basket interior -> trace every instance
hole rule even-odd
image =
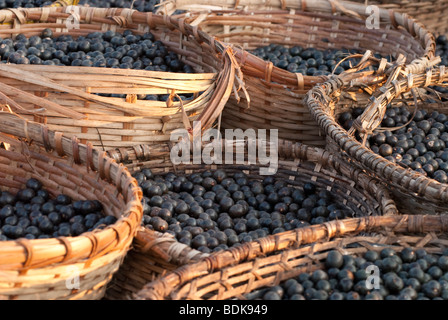
[[[307,183],[312,183],[316,186],[317,190],[327,190],[333,195],[335,203],[343,204],[349,208],[353,217],[358,217],[372,215],[382,215],[384,207],[378,201],[378,195],[372,194],[368,192],[356,182],[340,174],[336,173],[334,169],[327,168],[320,163],[316,163],[309,161],[297,160],[295,161],[280,161],[277,171],[274,176],[276,180],[287,182],[289,186],[303,191],[303,186]],[[260,166],[243,164],[239,165],[203,165],[177,165],[174,171],[176,175],[189,175],[193,173],[200,173],[205,171],[224,170],[231,177],[234,173],[241,172],[245,173],[248,179],[262,181],[266,176],[260,175]],[[145,166],[150,168],[154,175],[158,175],[163,176],[169,172],[173,172],[173,168],[168,165],[157,165]]]

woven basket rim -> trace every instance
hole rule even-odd
[[[330,152],[323,149],[285,140],[279,140],[278,151],[280,160],[279,167],[277,177],[285,181],[300,184],[304,181],[317,181],[318,185],[325,189],[329,187],[335,190],[338,199],[345,199],[349,202],[354,202],[353,206],[348,205],[353,209],[359,205],[365,206],[365,211],[359,209],[360,214],[398,215],[395,203],[386,190],[378,182],[359,170],[340,161],[338,157]],[[177,241],[173,242],[165,241],[159,245],[154,243],[161,238],[152,231],[144,229],[136,235],[134,242],[135,254],[149,255],[152,261],[163,263],[172,261],[174,266],[189,264],[214,254],[202,255],[197,251],[185,246]],[[127,150],[119,149],[108,151],[110,157],[114,158],[117,162],[130,161],[129,168],[137,164],[136,171],[142,167],[149,167],[155,175],[172,172],[166,162],[157,161],[169,152],[169,147],[150,148],[153,146],[136,146]],[[152,281],[146,273],[139,274],[137,282],[133,288],[131,279],[122,284],[123,279],[132,278],[127,276],[128,271],[133,269],[133,275],[137,266],[132,264],[127,271],[123,268],[123,272],[111,288],[108,295],[113,299],[120,298],[118,289],[127,291],[138,290],[142,281]],[[258,168],[260,164],[246,165],[224,165],[215,167],[225,169],[230,167],[230,172],[242,169],[250,177],[259,178]],[[180,174],[198,172],[209,169],[201,165],[177,165],[176,167]],[[177,257],[166,253],[179,251],[185,251]],[[149,251],[140,249],[150,247]],[[303,177],[297,179],[287,177]],[[187,258],[193,254],[195,258]],[[359,198],[368,195],[365,199]],[[144,164],[148,161],[148,165]]]
[[[446,210],[445,204],[448,199],[448,186],[413,170],[407,169],[389,161],[365,147],[337,123],[335,117],[326,111],[334,100],[334,94],[348,88],[341,77],[336,76],[326,82],[316,86],[309,91],[305,100],[310,112],[321,128],[343,152],[344,156],[352,160],[354,165],[358,165],[367,170],[389,186],[399,187],[406,191],[408,197],[416,197],[428,202],[432,202]],[[413,75],[411,79],[415,79],[415,85],[406,78],[399,79],[392,84],[380,87],[377,92],[384,93],[384,97],[376,97],[372,94],[368,107],[377,105],[385,107],[388,103],[393,102],[396,97],[403,93],[409,92],[413,88],[423,88],[430,85],[436,85],[443,82],[445,78],[439,67],[435,67],[427,72]]]
[[[159,14],[175,15],[179,10],[190,11],[230,10],[234,9],[251,10],[261,8],[268,10],[285,9],[300,10],[307,6],[309,2],[304,1],[284,0],[267,1],[259,0],[236,0],[232,1],[226,0],[215,1],[205,0],[162,0],[156,12]],[[422,22],[436,34],[444,34],[447,30],[446,24],[441,23],[441,19],[444,15],[448,7],[448,3],[442,0],[422,2],[418,0],[395,0],[391,3],[383,1],[371,1],[367,3],[363,0],[350,1],[359,4],[375,5],[385,9],[390,9],[399,12],[405,13],[416,18]],[[434,19],[435,16],[439,16],[439,19]]]

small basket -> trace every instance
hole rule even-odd
[[[247,300],[249,295],[256,296],[255,292],[278,285],[282,282],[295,277],[302,273],[310,273],[325,267],[325,259],[330,251],[335,250],[347,255],[358,256],[369,250],[379,251],[385,248],[392,248],[398,252],[404,248],[424,248],[429,253],[440,254],[448,247],[447,232],[447,216],[404,216],[382,217],[374,216],[329,222],[324,225],[313,226],[267,237],[261,241],[256,241],[234,249],[227,250],[191,265],[184,266],[147,285],[134,296],[138,300],[219,300],[236,299]]]
[[[281,140],[277,148],[279,156],[278,169],[275,178],[287,181],[291,186],[302,188],[305,183],[312,182],[320,189],[325,189],[333,193],[336,200],[351,208],[356,216],[375,215],[398,215],[395,205],[384,188],[362,172],[341,162],[338,157],[322,149]],[[105,297],[111,299],[129,299],[146,284],[183,265],[192,263],[210,255],[204,254],[178,242],[170,235],[163,236],[152,231],[143,230],[136,235],[134,249],[128,255],[124,263],[110,284]],[[127,160],[125,164],[131,172],[144,168],[150,168],[154,174],[162,174],[175,171],[179,174],[188,174],[221,168],[230,174],[233,172],[243,170],[250,179],[263,179],[259,171],[262,166],[259,162],[249,165],[246,159],[244,164],[225,164],[221,165],[205,164],[178,165],[174,167],[170,160],[168,146],[160,146],[151,153],[151,148],[131,148],[127,150],[108,151],[109,156],[120,163]],[[230,142],[230,146],[238,152],[247,152],[246,145],[243,151]],[[223,147],[223,152],[228,149]]]
[[[178,73],[107,68],[62,66],[0,64],[1,77],[0,91],[15,102],[11,107],[14,111],[29,120],[44,123],[52,130],[64,132],[68,137],[77,136],[82,143],[90,142],[96,147],[100,147],[104,150],[141,144],[159,143],[170,139],[170,133],[177,128],[188,128],[193,121],[201,120],[204,130],[213,126],[233,90],[236,72],[233,54],[230,50],[201,31],[173,17],[164,17],[129,9],[111,9],[71,6],[5,10],[0,11],[0,38],[15,38],[19,33],[27,36],[40,35],[45,28],[52,28],[54,36],[69,35],[75,37],[84,36],[92,32],[104,32],[111,30],[118,32],[129,30],[141,35],[149,31],[164,44],[168,51],[176,53],[184,63],[191,66],[196,73]],[[168,101],[137,100],[139,94],[168,95]],[[70,27],[73,19],[73,14],[78,16],[79,28]],[[191,100],[180,101],[176,98],[184,94],[194,96]],[[105,94],[123,95],[127,98],[106,97]]]
[[[325,83],[317,86],[308,93],[306,102],[314,118],[326,134],[328,139],[327,148],[335,152],[342,152],[344,160],[374,176],[389,189],[397,200],[397,204],[401,212],[409,214],[439,214],[448,212],[448,185],[439,182],[413,170],[405,168],[389,161],[365,147],[355,137],[352,132],[347,132],[336,121],[337,115],[346,108],[345,104],[340,105],[337,97],[345,92],[360,89],[350,85],[340,77],[335,77]],[[370,95],[366,94],[370,100],[369,104],[354,104],[353,106],[367,107],[364,113],[354,121],[354,127],[360,134],[369,134],[378,126],[384,115],[385,108],[390,104],[399,104],[400,100],[394,99],[402,95],[408,105],[415,107],[415,101],[408,95],[413,90],[423,90],[430,86],[446,86],[448,78],[445,73],[445,66],[439,66],[419,75],[410,73],[405,77],[399,78]],[[421,104],[430,111],[438,111],[444,113],[448,113],[446,102],[424,103],[417,101],[417,105]]]
[[[106,287],[121,264],[129,249],[142,219],[141,191],[136,182],[124,166],[117,164],[103,153],[89,145],[80,144],[78,140],[65,137],[60,133],[51,131],[47,127],[40,124],[29,122],[9,113],[1,113],[0,120],[2,127],[1,140],[9,145],[8,149],[0,148],[0,184],[2,191],[6,190],[14,194],[23,187],[28,179],[37,178],[53,198],[62,193],[69,195],[74,200],[98,200],[102,203],[105,215],[114,215],[118,220],[112,225],[76,236],[29,240],[25,238],[0,242],[0,298],[5,299],[43,300],[64,299],[97,300],[104,297]],[[76,277],[79,287],[73,285]]]
[[[334,1],[320,0],[317,1],[301,1],[300,9],[287,11],[282,9],[244,11],[230,10],[203,12],[191,12],[180,16],[185,17],[190,24],[199,26],[203,31],[226,43],[233,45],[236,58],[242,70],[250,101],[243,97],[239,100],[231,97],[223,112],[222,121],[222,128],[227,129],[242,128],[279,129],[279,138],[299,142],[309,145],[321,147],[325,145],[325,134],[314,121],[303,101],[306,93],[317,84],[326,81],[326,76],[309,76],[284,70],[274,66],[272,62],[265,61],[248,52],[270,44],[277,44],[289,47],[300,45],[305,48],[315,48],[320,50],[333,49],[343,49],[378,52],[385,57],[390,55],[396,58],[402,53],[406,59],[407,63],[433,60],[435,49],[434,36],[415,20],[406,15],[382,9],[380,10],[381,30],[369,29],[366,25],[367,15],[365,6],[354,3],[340,1],[336,7]],[[355,97],[346,97],[350,101]]]
[[[308,5],[305,1],[283,0],[270,1],[260,0],[222,0],[218,1],[214,0],[162,0],[159,7],[158,12],[166,14],[172,14],[179,10],[194,11],[227,10],[233,10],[237,9],[244,10],[263,10],[286,9],[297,9],[301,10]],[[414,0],[379,1],[352,0],[351,2],[362,4],[368,6],[370,5],[377,6],[383,9],[390,9],[401,13],[405,13],[421,22],[431,31],[437,34],[445,34],[448,30],[448,25],[444,19],[448,11],[448,2],[445,0]],[[336,8],[341,1],[333,1],[333,4]]]
[[[133,295],[141,289],[147,283],[155,280],[159,277],[181,266],[192,263],[209,256],[209,254],[203,253],[177,241],[171,234],[165,234],[150,230],[141,227],[138,231],[132,244],[132,250],[129,251],[123,263],[108,285],[104,298],[108,300],[131,300]]]

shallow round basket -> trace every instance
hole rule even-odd
[[[83,144],[89,141],[96,147],[107,149],[168,141],[173,130],[181,128],[188,128],[193,121],[200,120],[204,129],[213,126],[233,90],[236,73],[234,59],[231,50],[197,29],[173,17],[164,17],[129,9],[111,9],[70,6],[23,9],[0,10],[0,35],[2,39],[16,37],[19,33],[27,36],[40,35],[44,29],[51,28],[55,37],[69,35],[74,38],[94,32],[105,32],[109,30],[121,33],[129,29],[139,36],[151,31],[156,41],[161,41],[169,52],[177,54],[180,60],[193,68],[195,73],[179,73],[124,69],[91,67],[0,64],[0,91],[15,102],[10,104],[13,111],[28,119],[46,124],[51,130],[64,132],[68,137],[77,136]],[[167,102],[137,99],[141,95],[168,95]],[[182,102],[177,99],[184,94],[193,97]],[[78,27],[73,26],[73,17],[77,18]]]
[[[210,0],[162,0],[158,9],[158,13],[173,14],[176,10],[197,11],[222,10],[233,10],[237,9],[244,10],[262,10],[285,9],[294,9],[303,10],[307,5],[306,1],[283,0]],[[445,23],[444,18],[448,12],[448,1],[444,0],[411,0],[377,1],[351,0],[354,2],[366,5],[377,6],[384,9],[391,9],[397,12],[405,13],[417,19],[427,27],[432,32],[439,34],[445,34],[448,30],[448,24]],[[334,6],[337,6],[339,2],[334,1]]]
[[[280,138],[295,141],[314,146],[325,146],[325,135],[313,119],[303,100],[307,92],[317,84],[325,81],[327,76],[310,76],[299,73],[295,73],[273,66],[272,62],[265,61],[249,52],[255,49],[272,44],[293,47],[299,45],[305,48],[315,48],[319,50],[334,49],[344,49],[363,53],[368,50],[386,57],[391,56],[394,60],[402,53],[408,63],[418,60],[430,60],[434,57],[435,47],[434,36],[418,22],[407,15],[383,9],[379,11],[381,22],[379,30],[370,28],[366,22],[369,16],[364,5],[339,1],[337,7],[334,1],[319,0],[315,1],[301,1],[302,7],[296,10],[229,10],[200,12],[189,12],[183,16],[190,24],[199,26],[202,30],[220,40],[233,46],[236,58],[244,75],[244,80],[250,101],[243,95],[238,99],[230,97],[222,116],[222,128],[263,129],[278,129]],[[349,101],[356,97],[345,97]]]
[[[386,215],[397,215],[398,212],[394,202],[383,187],[364,173],[340,161],[337,156],[318,148],[285,141],[280,141],[277,148],[279,156],[278,169],[274,175],[276,179],[287,181],[290,186],[300,189],[308,182],[314,183],[319,190],[324,189],[330,191],[336,201],[349,207],[355,216]],[[178,242],[174,237],[168,234],[158,234],[145,229],[138,233],[134,241],[133,250],[129,253],[120,269],[110,284],[105,297],[111,299],[129,299],[146,284],[183,265],[189,264],[214,254],[202,253]],[[245,163],[216,165],[211,164],[184,164],[173,166],[170,160],[168,147],[160,147],[151,151],[151,147],[137,152],[134,148],[125,150],[108,151],[109,156],[119,162],[127,158],[127,166],[131,172],[146,168],[150,168],[155,175],[162,175],[170,172],[174,172],[179,175],[218,169],[223,169],[230,175],[235,172],[243,171],[249,178],[262,180],[265,176],[260,175],[260,168],[269,167],[261,165],[259,161],[249,166],[245,157]],[[230,145],[236,152],[247,153],[247,146],[242,147],[234,146],[231,141]],[[223,148],[224,153],[229,149]]]
[[[325,259],[330,251],[337,250],[343,254],[357,257],[369,250],[380,251],[385,248],[391,248],[398,252],[404,248],[426,249],[427,253],[440,254],[448,247],[447,232],[447,216],[410,216],[405,215],[382,217],[374,216],[329,222],[323,225],[312,226],[280,234],[224,251],[191,265],[184,266],[147,285],[135,295],[135,299],[142,300],[218,300],[237,299],[246,300],[250,297],[255,298],[266,289],[277,285],[302,273],[310,274],[314,271],[325,268]]]
[[[102,203],[104,214],[115,216],[118,220],[112,225],[76,236],[29,240],[24,238],[0,242],[0,299],[43,300],[63,299],[98,300],[104,297],[106,287],[121,264],[129,249],[142,219],[141,191],[136,181],[125,168],[106,156],[105,152],[101,152],[89,145],[80,144],[78,140],[65,137],[60,133],[54,132],[42,125],[24,120],[14,115],[3,112],[0,118],[1,128],[0,140],[9,148],[0,148],[0,189],[14,194],[25,186],[26,181],[31,178],[37,178],[53,198],[62,193],[76,200],[98,200]]]
[[[355,91],[359,89],[350,85],[340,77],[335,77],[325,83],[317,86],[308,93],[306,103],[315,120],[326,134],[328,139],[327,148],[335,152],[341,152],[343,160],[375,177],[388,188],[397,200],[397,204],[401,212],[409,214],[439,214],[448,212],[448,185],[427,177],[420,173],[387,160],[366,147],[356,139],[354,132],[347,132],[336,120],[340,112],[348,110],[350,106],[339,103],[339,96],[345,92]],[[415,108],[414,98],[409,95],[412,90],[425,89],[430,86],[447,86],[448,78],[445,74],[445,67],[441,66],[428,70],[421,74],[411,74],[407,77],[401,78],[369,95],[370,104],[353,104],[353,107],[361,107],[366,108],[363,114],[356,119],[353,127],[357,134],[371,134],[382,119],[386,107],[391,104],[399,104],[403,100],[395,97],[403,98],[407,105]],[[424,103],[417,101],[417,106],[421,106],[427,110],[448,114],[448,106],[446,102]]]

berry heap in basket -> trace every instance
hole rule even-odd
[[[436,40],[436,46],[437,44],[436,52],[436,56],[440,56],[441,60],[441,65],[448,66],[448,37],[445,35],[439,35]],[[443,94],[447,94],[448,92],[448,87],[434,86],[434,88],[438,91]],[[446,101],[446,97],[442,97],[442,100]]]
[[[0,44],[0,52],[3,63],[26,64],[34,64],[97,67],[104,67],[156,71],[179,72],[192,73],[193,69],[179,60],[177,54],[170,52],[160,41],[156,41],[150,32],[143,35],[135,35],[130,29],[120,33],[113,31],[91,33],[86,36],[81,36],[76,39],[67,33],[54,38],[52,29],[45,29],[40,36],[27,37],[23,34],[19,34],[15,39],[3,39]]]
[[[175,53],[169,52],[162,42],[155,40],[153,34],[148,32],[143,35],[135,35],[130,29],[120,33],[113,31],[91,33],[74,39],[69,33],[55,37],[51,29],[45,29],[40,36],[27,37],[23,34],[19,34],[15,39],[3,39],[0,43],[0,54],[2,63],[69,66],[111,68],[155,71],[193,73],[193,67],[183,63]],[[165,101],[167,95],[138,95],[138,100],[156,100]],[[124,98],[126,95],[102,94],[106,96]],[[189,94],[180,97],[184,100],[191,98]]]
[[[262,180],[250,179],[241,171],[231,174],[223,170],[207,171],[185,175],[169,173],[162,177],[155,175],[147,168],[133,174],[144,194],[143,204],[144,210],[142,224],[151,229],[172,234],[181,242],[203,252],[217,251],[272,234],[327,221],[354,216],[353,210],[339,202],[326,190],[319,190],[313,183],[304,183],[303,189],[288,186],[287,182],[269,176]]]
[[[288,279],[277,286],[256,291],[248,295],[249,299],[280,300],[392,300],[448,300],[448,250],[441,254],[431,254],[422,249],[405,248],[397,252],[390,247],[386,247],[380,251],[367,251],[361,256],[343,255],[338,251],[334,250],[329,252],[325,262],[325,269],[318,269],[311,273],[303,273],[294,278]],[[367,271],[369,266],[377,267],[379,279],[367,278],[372,275]],[[375,290],[375,283],[379,286]]]
[[[107,216],[103,215],[102,204],[97,200],[81,200],[75,201],[65,194],[61,194],[51,199],[48,191],[42,188],[42,184],[39,180],[31,178],[26,182],[26,186],[15,195],[7,191],[0,192],[0,240],[13,240],[21,238],[34,239],[40,239],[64,236],[77,236],[85,232],[103,228],[116,222],[118,220],[113,216]]]
[[[398,164],[406,168],[410,168],[419,172],[442,183],[448,183],[448,116],[437,111],[428,112],[424,110],[417,110],[415,115],[405,107],[388,107],[385,116],[382,121],[381,126],[384,130],[374,132],[365,143],[372,151],[384,157],[388,160]],[[338,121],[347,131],[352,125],[354,119],[358,117],[363,111],[361,108],[356,108],[349,112],[345,112],[340,115]],[[395,127],[399,129],[389,130]]]
[[[252,51],[254,55],[267,61],[271,61],[276,67],[295,73],[311,76],[327,76],[333,73],[337,75],[350,68],[356,64],[356,59],[348,59],[339,63],[343,59],[350,55],[350,54],[357,53],[352,50],[338,50],[334,49],[324,50],[320,50],[313,48],[304,48],[300,46],[296,46],[289,48],[279,45],[271,44],[267,46],[258,48]]]

